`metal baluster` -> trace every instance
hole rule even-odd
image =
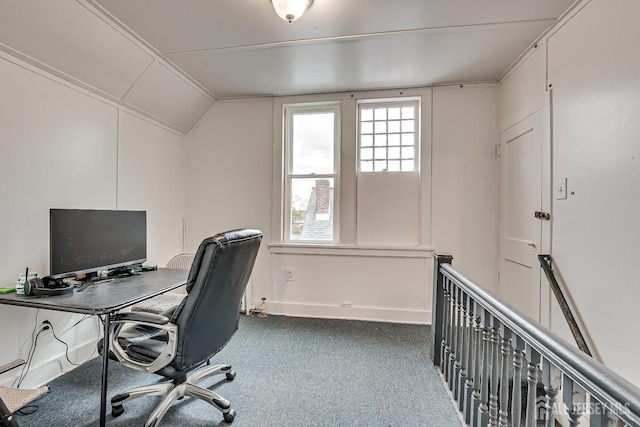
[[[458,292],[459,288],[455,283],[451,282],[452,289],[450,291],[452,302],[452,314],[451,333],[452,337],[451,342],[451,352],[449,356],[449,387],[455,399],[456,394],[457,374],[459,367],[457,360],[458,352],[458,330],[459,308]]]
[[[526,348],[526,354],[528,362],[527,379],[528,384],[527,395],[527,401],[525,423],[525,427],[536,427],[537,413],[536,403],[537,395],[538,372],[539,368],[540,358],[541,358],[539,353],[527,345]]]
[[[451,255],[434,253],[434,259],[432,303],[431,349],[432,351],[432,357],[434,365],[439,367],[441,372],[443,372],[443,366],[444,362],[442,358],[445,338],[445,315],[446,299],[444,296],[444,285],[445,277],[441,270],[441,266],[451,263],[453,259]]]
[[[592,396],[590,398],[590,406],[591,410],[590,417],[590,427],[618,427],[619,425],[617,416],[613,414],[600,402]]]
[[[521,427],[521,412],[522,398],[521,394],[522,378],[522,373],[523,355],[525,348],[525,343],[520,337],[514,336],[512,340],[513,342],[513,365],[514,371],[512,397],[512,427]]]
[[[468,337],[467,346],[466,367],[467,373],[464,392],[464,402],[462,410],[466,424],[471,424],[471,413],[474,385],[474,381],[476,377],[475,364],[476,354],[474,353],[475,349],[475,339],[476,335],[475,330],[475,315],[475,304],[473,299],[469,296],[467,296],[468,318]]]
[[[468,368],[467,363],[468,349],[469,345],[468,338],[469,338],[468,331],[468,311],[467,296],[461,289],[460,294],[461,317],[460,328],[460,332],[459,337],[461,338],[459,348],[459,354],[460,368],[458,377],[457,392],[457,401],[459,410],[462,411],[464,407],[465,390],[464,386],[466,382]]]
[[[480,392],[482,384],[482,380],[481,365],[483,349],[483,336],[482,319],[480,313],[482,310],[481,305],[475,304],[476,312],[474,332],[474,343],[473,384],[473,391],[472,395],[473,399],[470,410],[470,419],[468,424],[471,426],[475,426],[481,400],[481,396]]]
[[[444,302],[443,319],[443,335],[441,361],[441,371],[447,382],[449,381],[448,374],[448,368],[450,348],[451,330],[450,320],[451,310],[450,284],[450,280],[445,277],[443,283],[444,296],[443,298]]]
[[[478,414],[476,422],[476,427],[484,427],[488,425],[489,417],[488,407],[489,397],[489,367],[491,343],[491,327],[489,326],[491,323],[491,316],[486,309],[484,310],[483,323],[483,336],[482,369],[480,396],[480,402],[478,408]]]
[[[501,361],[501,371],[499,405],[499,414],[498,425],[501,427],[508,427],[508,414],[509,392],[509,366],[511,351],[511,341],[512,333],[506,326],[502,325],[500,329],[500,335],[502,336],[501,351],[502,358]]]
[[[499,344],[500,338],[499,331],[502,326],[498,320],[494,318],[492,323],[491,336],[492,351],[491,362],[491,375],[489,405],[489,425],[493,427],[497,427],[498,423],[498,396],[499,374],[499,363],[500,353]]]
[[[546,395],[545,414],[545,427],[555,427],[555,400],[561,385],[561,381],[562,375],[560,371],[546,359],[543,359],[542,366],[542,381]]]
[[[569,423],[571,427],[576,427],[580,424],[579,419],[586,405],[586,392],[579,385],[574,383],[567,375],[563,375],[562,387],[563,389],[563,397],[564,403],[567,408],[569,417]]]

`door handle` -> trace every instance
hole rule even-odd
[[[546,212],[536,211],[535,210],[534,215],[535,217],[542,220],[550,220],[550,214]]]

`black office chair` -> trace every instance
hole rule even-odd
[[[205,366],[200,370],[194,372],[225,346],[237,329],[239,320],[239,306],[253,267],[263,234],[259,230],[242,229],[221,233],[206,239],[200,244],[191,267],[186,286],[187,295],[170,317],[155,313],[133,312],[118,314],[114,320],[111,338],[111,348],[116,358],[125,365],[134,369],[164,376],[168,380],[159,383],[135,388],[115,396],[111,400],[113,417],[117,417],[124,412],[123,404],[130,400],[149,395],[167,395],[146,420],[145,426],[157,426],[173,401],[186,395],[201,399],[213,405],[222,412],[225,421],[231,423],[236,415],[228,400],[213,392],[197,385],[201,381],[214,375],[225,374],[227,380],[234,380],[235,374],[230,365],[224,364]]]

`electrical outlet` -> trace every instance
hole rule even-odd
[[[293,282],[294,280],[294,274],[293,269],[289,268],[288,268],[286,269],[285,270],[285,280],[288,282]]]

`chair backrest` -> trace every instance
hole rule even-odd
[[[191,267],[186,286],[187,295],[172,316],[171,322],[178,325],[177,350],[171,366],[178,371],[187,371],[209,359],[227,343],[238,328],[240,302],[254,265],[262,237],[260,230],[247,229],[226,231],[206,239],[200,244]]]
[[[164,268],[177,269],[190,269],[194,259],[195,254],[185,253],[180,254],[176,255],[169,260]]]

